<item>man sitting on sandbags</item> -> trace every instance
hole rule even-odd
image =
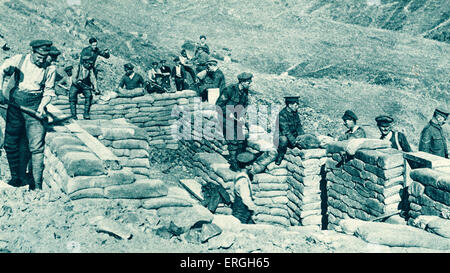
[[[295,148],[295,147],[307,149],[315,148],[319,147],[319,142],[315,136],[309,134],[305,134],[302,127],[298,112],[299,105],[298,96],[289,96],[285,98],[285,102],[286,106],[280,111],[278,120],[279,124],[278,128],[279,130],[278,154],[275,160],[275,165],[280,165],[287,151],[287,148]]]
[[[253,198],[251,182],[251,177],[253,176],[252,165],[255,159],[255,155],[249,152],[243,152],[237,156],[237,159],[239,171],[236,175],[234,179],[234,201],[232,205],[232,215],[238,219],[244,224],[254,224],[253,216],[257,208],[253,201]]]
[[[142,76],[134,71],[134,67],[132,63],[128,63],[124,65],[124,68],[125,74],[122,78],[119,84],[118,89],[118,96],[121,97],[133,97],[140,96],[144,95],[144,80]]]

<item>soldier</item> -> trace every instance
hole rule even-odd
[[[207,39],[205,35],[201,35],[199,38],[200,42],[197,45],[197,47],[195,53],[195,57],[198,54],[200,49],[204,51],[205,53],[209,55],[210,54],[210,50],[208,44],[207,46],[206,41]]]
[[[161,64],[160,68],[160,72],[162,76],[162,87],[169,91],[170,91],[171,87],[170,80],[171,70],[169,66],[165,65],[166,61],[167,60],[161,60],[160,63]]]
[[[92,101],[92,92],[95,92],[95,94],[99,94],[97,85],[97,81],[95,77],[95,73],[93,69],[93,60],[91,56],[85,55],[82,59],[81,64],[75,67],[72,76],[72,84],[69,91],[69,99],[71,114],[73,119],[77,119],[77,113],[76,108],[78,97],[78,93],[82,92],[85,98],[85,102],[83,118],[86,119],[90,119],[90,114],[89,114]]]
[[[173,60],[175,62],[175,66],[172,69],[171,76],[175,82],[176,90],[179,91],[185,90],[187,87],[185,80],[186,82],[186,72],[184,66],[181,64],[180,59],[181,58],[177,57]]]
[[[18,79],[15,86],[10,90],[2,90],[0,99],[3,104],[9,96],[10,104],[7,110],[5,136],[5,149],[11,174],[11,180],[8,184],[15,185],[22,185],[25,179],[24,175],[29,161],[21,159],[22,144],[26,134],[26,143],[31,154],[31,160],[33,181],[29,181],[29,185],[31,190],[42,188],[42,177],[44,165],[43,161],[44,157],[44,143],[46,132],[42,119],[45,113],[45,108],[51,101],[55,94],[55,70],[48,69],[46,59],[49,53],[52,42],[47,40],[35,40],[30,43],[32,50],[31,54],[23,54],[16,55],[5,61],[0,68],[0,87],[3,86],[5,71],[12,66]],[[23,113],[17,106],[11,106],[11,104],[28,107],[36,111],[35,116]]]
[[[445,124],[449,114],[449,111],[445,110],[442,108],[436,108],[432,118],[422,131],[419,144],[419,151],[422,151],[446,158],[449,158],[448,153],[447,143],[442,127]]]
[[[109,59],[110,57],[109,49],[101,50],[98,47],[98,42],[96,38],[93,37],[89,39],[89,42],[90,46],[86,47],[81,51],[80,62],[80,64],[83,60],[83,56],[88,56],[92,58],[92,64],[95,77],[97,78],[98,71],[97,70],[95,65],[97,60],[98,56],[100,56],[106,59]]]
[[[375,118],[375,120],[377,123],[377,127],[379,128],[381,135],[380,139],[389,139],[391,143],[392,148],[404,151],[405,152],[411,152],[412,150],[408,142],[406,137],[403,133],[399,132],[393,131],[391,126],[394,120],[392,117],[382,115]]]
[[[236,158],[238,153],[245,151],[246,142],[242,132],[244,121],[242,115],[245,111],[239,113],[239,109],[234,109],[238,106],[242,107],[242,111],[248,106],[249,102],[248,96],[249,88],[252,82],[253,75],[250,73],[244,72],[238,75],[238,83],[227,86],[222,91],[216,103],[216,105],[221,108],[223,116],[222,123],[223,121],[223,133],[228,145],[230,169],[236,171],[238,170]],[[227,112],[227,108],[231,108],[231,112]],[[235,114],[242,114],[240,116]],[[238,126],[240,130],[238,133]]]
[[[347,109],[342,117],[344,124],[348,129],[348,131],[346,131],[344,135],[338,138],[339,141],[358,138],[366,138],[366,134],[363,128],[362,128],[357,125],[356,124],[358,119],[356,115],[353,111]]]
[[[278,120],[279,124],[279,134],[278,153],[275,162],[276,165],[280,165],[288,148],[300,147],[300,141],[298,137],[304,134],[298,113],[298,109],[299,105],[298,96],[290,96],[285,98],[285,102],[286,106],[280,111]]]
[[[206,101],[208,97],[208,88],[219,88],[221,91],[225,86],[225,77],[222,71],[218,68],[218,64],[217,60],[210,59],[207,63],[207,69],[197,74],[197,76],[200,81],[198,89],[199,89],[199,94],[203,100],[201,101]]]
[[[118,87],[122,89],[123,87],[127,90],[132,90],[138,88],[142,88],[144,85],[144,80],[142,76],[138,73],[134,72],[134,65],[130,63],[128,63],[124,65],[124,68],[125,74],[122,78],[120,82]]]
[[[234,179],[234,201],[232,205],[232,215],[239,219],[241,223],[246,224],[254,224],[253,216],[257,208],[253,201],[252,189],[250,176],[253,176],[251,165],[255,161],[255,156],[251,153],[247,152],[243,152],[237,156],[237,159],[239,171],[236,175]]]

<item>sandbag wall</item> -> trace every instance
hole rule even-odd
[[[55,127],[55,131],[47,133],[44,155],[44,162],[45,166],[43,176],[43,185],[44,189],[60,190],[67,194],[71,199],[90,198],[107,198],[114,199],[118,198],[133,199],[137,199],[152,198],[166,196],[168,192],[167,188],[161,180],[157,179],[143,179],[138,177],[133,173],[131,168],[123,167],[119,164],[112,164],[101,159],[84,142],[65,127]],[[103,144],[98,143],[97,147]]]
[[[413,220],[422,215],[431,215],[438,216],[443,218],[450,219],[450,173],[443,172],[426,168],[422,168],[418,169],[412,170],[410,175],[413,180],[408,189],[409,197],[408,196],[409,204],[409,215],[412,221]]]
[[[326,164],[327,170],[328,220],[328,229],[339,229],[338,224],[340,220],[350,218],[360,219],[366,221],[372,220],[377,217],[401,211],[400,204],[402,197],[404,186],[404,166],[403,153],[391,148],[386,148],[375,145],[373,149],[369,147],[357,150],[354,156],[349,156],[344,152],[346,142],[335,142],[328,145],[327,149],[328,157]],[[367,144],[370,144],[371,140],[366,140]]]
[[[323,216],[325,213],[326,205],[323,200],[324,196],[323,188],[325,176],[325,165],[327,157],[326,149],[321,148],[302,150],[295,148],[287,152],[285,158],[287,163],[286,165],[289,172],[289,176],[287,180],[289,186],[287,195],[290,219],[291,225],[298,225],[307,226],[311,225],[315,226],[322,227]]]
[[[121,166],[130,168],[137,178],[146,178],[150,176],[149,145],[150,137],[148,137],[146,130],[131,124],[122,118],[123,119],[107,120],[81,120],[77,122],[82,128],[95,137],[104,145],[112,151],[118,158]]]
[[[177,141],[172,135],[172,125],[176,119],[172,114],[172,111],[175,106],[186,105],[193,103],[193,99],[196,95],[196,91],[184,90],[176,93],[154,94],[148,94],[131,98],[123,97],[112,98],[103,104],[100,104],[100,100],[95,97],[90,113],[91,119],[109,120],[113,119],[124,118],[131,123],[145,129],[149,137],[149,145],[159,148],[176,149],[179,147]],[[66,114],[70,113],[68,98],[66,95],[59,95],[51,102]],[[77,113],[83,113],[84,105],[84,99],[80,96],[77,107]]]

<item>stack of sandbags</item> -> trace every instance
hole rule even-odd
[[[173,129],[171,125],[177,120],[179,112],[185,111],[184,106],[191,104],[196,93],[191,90],[185,90],[176,93],[154,94],[144,94],[146,95],[130,98],[122,97],[112,98],[104,104],[95,103],[91,107],[91,119],[98,119],[107,120],[121,118],[125,118],[130,122],[146,130],[151,139],[149,145],[159,148],[177,149],[177,140],[172,136]],[[67,96],[59,96],[52,103],[62,110],[66,115],[70,113],[68,100]],[[78,113],[82,113],[83,109],[84,99],[80,98],[77,107]],[[182,107],[179,109],[173,109],[176,107]]]
[[[118,119],[116,120],[81,120],[78,122],[82,128],[97,138],[116,155],[119,159],[121,166],[131,168],[134,174],[148,177],[150,175],[149,148],[147,132],[143,129],[131,124],[124,119]]]
[[[210,183],[221,184],[227,191],[227,192],[231,193],[233,189],[233,185],[234,177],[236,173],[229,170],[229,165],[227,162],[227,160],[220,155],[216,153],[197,153],[192,159],[192,165],[194,173],[199,177],[202,184]]]
[[[288,179],[288,172],[285,165],[278,166],[272,162],[267,167],[265,173],[255,174],[252,183],[254,202],[258,207],[254,220],[258,223],[262,223],[275,224],[285,226],[291,226],[287,205],[288,201],[287,195],[288,189],[287,177]]]
[[[173,129],[176,134],[176,137],[180,143],[189,148],[190,153],[203,152],[213,153],[214,152],[224,155],[228,154],[226,142],[224,141],[222,133],[222,128],[218,120],[216,106],[206,103],[200,103],[196,106],[191,105],[187,108],[189,111],[184,112],[175,123],[176,128]]]
[[[290,175],[287,180],[288,184],[288,204],[291,224],[305,226],[312,225],[321,227],[322,222],[321,197],[321,182],[323,178],[323,171],[326,160],[326,149],[314,149],[302,150],[295,148],[287,153],[285,157],[286,164]]]
[[[326,163],[327,169],[328,222],[330,228],[338,228],[337,223],[342,219],[355,218],[367,221],[377,217],[394,213],[400,211],[399,205],[401,201],[402,192],[404,187],[404,161],[402,152],[389,148],[391,143],[373,139],[358,139],[358,145],[363,148],[353,150],[353,155],[348,155],[347,147],[353,147],[351,141],[346,141],[330,143],[327,148],[327,152],[329,156]]]
[[[435,170],[422,168],[418,169],[412,170],[410,175],[413,180],[408,189],[410,210],[409,215],[413,220],[421,215],[432,215],[450,218],[450,174]]]

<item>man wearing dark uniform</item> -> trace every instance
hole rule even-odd
[[[83,93],[85,98],[85,102],[83,118],[86,119],[90,119],[90,114],[89,114],[92,101],[92,92],[99,93],[97,85],[97,82],[93,68],[93,64],[92,57],[88,56],[83,56],[81,63],[75,67],[72,76],[72,83],[71,87],[69,91],[69,99],[71,114],[74,119],[77,119],[77,113],[76,108],[78,97],[78,93]]]
[[[392,117],[386,116],[379,116],[374,119],[377,123],[377,127],[379,128],[381,135],[380,139],[386,139],[390,140],[392,148],[406,152],[411,152],[412,150],[408,142],[406,137],[403,133],[399,132],[393,131],[391,125],[392,124],[394,120]]]
[[[236,175],[234,179],[234,201],[232,205],[232,215],[239,219],[241,223],[246,224],[255,224],[254,220],[252,219],[256,210],[256,206],[253,201],[253,196],[252,191],[251,180],[250,176],[252,176],[251,164],[255,161],[255,156],[251,153],[247,152],[243,152],[237,156],[237,159],[239,171]]]
[[[93,37],[89,39],[89,44],[91,45],[85,48],[81,51],[80,62],[82,62],[83,57],[88,56],[92,58],[92,64],[95,76],[97,79],[97,74],[98,72],[95,65],[96,65],[96,61],[98,57],[99,56],[104,57],[102,58],[108,59],[110,58],[110,54],[108,49],[102,50],[100,50],[97,46],[98,43],[96,38]]]
[[[218,64],[217,60],[212,59],[207,62],[207,69],[197,74],[197,76],[200,81],[198,89],[199,89],[199,94],[203,100],[201,101],[206,101],[208,97],[208,88],[219,88],[221,91],[225,86],[225,77],[222,71],[218,68]]]
[[[160,68],[160,72],[162,76],[162,87],[169,91],[171,90],[171,86],[170,81],[171,70],[170,67],[165,64],[166,62],[166,60],[161,60],[160,63],[161,64]]]
[[[279,133],[278,152],[277,156],[275,160],[275,164],[280,165],[286,153],[288,148],[300,147],[300,142],[298,137],[304,134],[299,116],[297,111],[299,106],[298,97],[296,96],[292,96],[288,97],[285,97],[285,102],[286,106],[280,111],[278,120],[279,124]]]
[[[348,129],[343,136],[339,137],[338,139],[339,141],[352,139],[361,138],[366,138],[366,134],[363,128],[362,128],[357,125],[356,124],[358,119],[355,113],[354,112],[350,110],[346,110],[342,118],[344,122],[344,124]]]
[[[442,157],[449,158],[448,152],[447,143],[442,127],[445,123],[450,112],[441,108],[436,108],[434,112],[433,116],[429,123],[425,127],[421,133],[419,145],[419,151],[422,151]]]
[[[55,94],[55,69],[48,69],[46,59],[50,50],[52,42],[45,40],[35,40],[30,43],[33,53],[24,55],[20,54],[7,59],[0,68],[0,87],[2,87],[5,74],[5,71],[12,67],[17,78],[16,85],[10,90],[1,90],[1,94],[0,99],[1,103],[5,103],[5,98],[9,98],[10,103],[30,108],[36,111],[36,117],[22,112],[19,108],[10,105],[7,110],[5,134],[5,149],[12,178],[9,184],[14,185],[24,185],[23,181],[26,169],[29,161],[21,159],[21,154],[24,136],[26,136],[28,148],[31,153],[31,161],[33,181],[29,181],[30,189],[41,189],[44,164],[44,149],[46,130],[41,119],[45,113],[45,108],[51,101]]]
[[[222,91],[216,103],[216,105],[221,108],[223,116],[222,123],[223,121],[223,133],[228,145],[229,157],[229,161],[231,170],[236,171],[238,170],[236,158],[238,153],[245,151],[246,143],[245,137],[243,133],[244,118],[243,117],[245,110],[249,103],[248,93],[252,80],[253,75],[250,73],[244,72],[238,75],[238,83],[227,86]],[[242,108],[242,112],[238,111],[241,106]],[[230,108],[228,113],[226,108]],[[239,106],[236,110],[236,106]]]

